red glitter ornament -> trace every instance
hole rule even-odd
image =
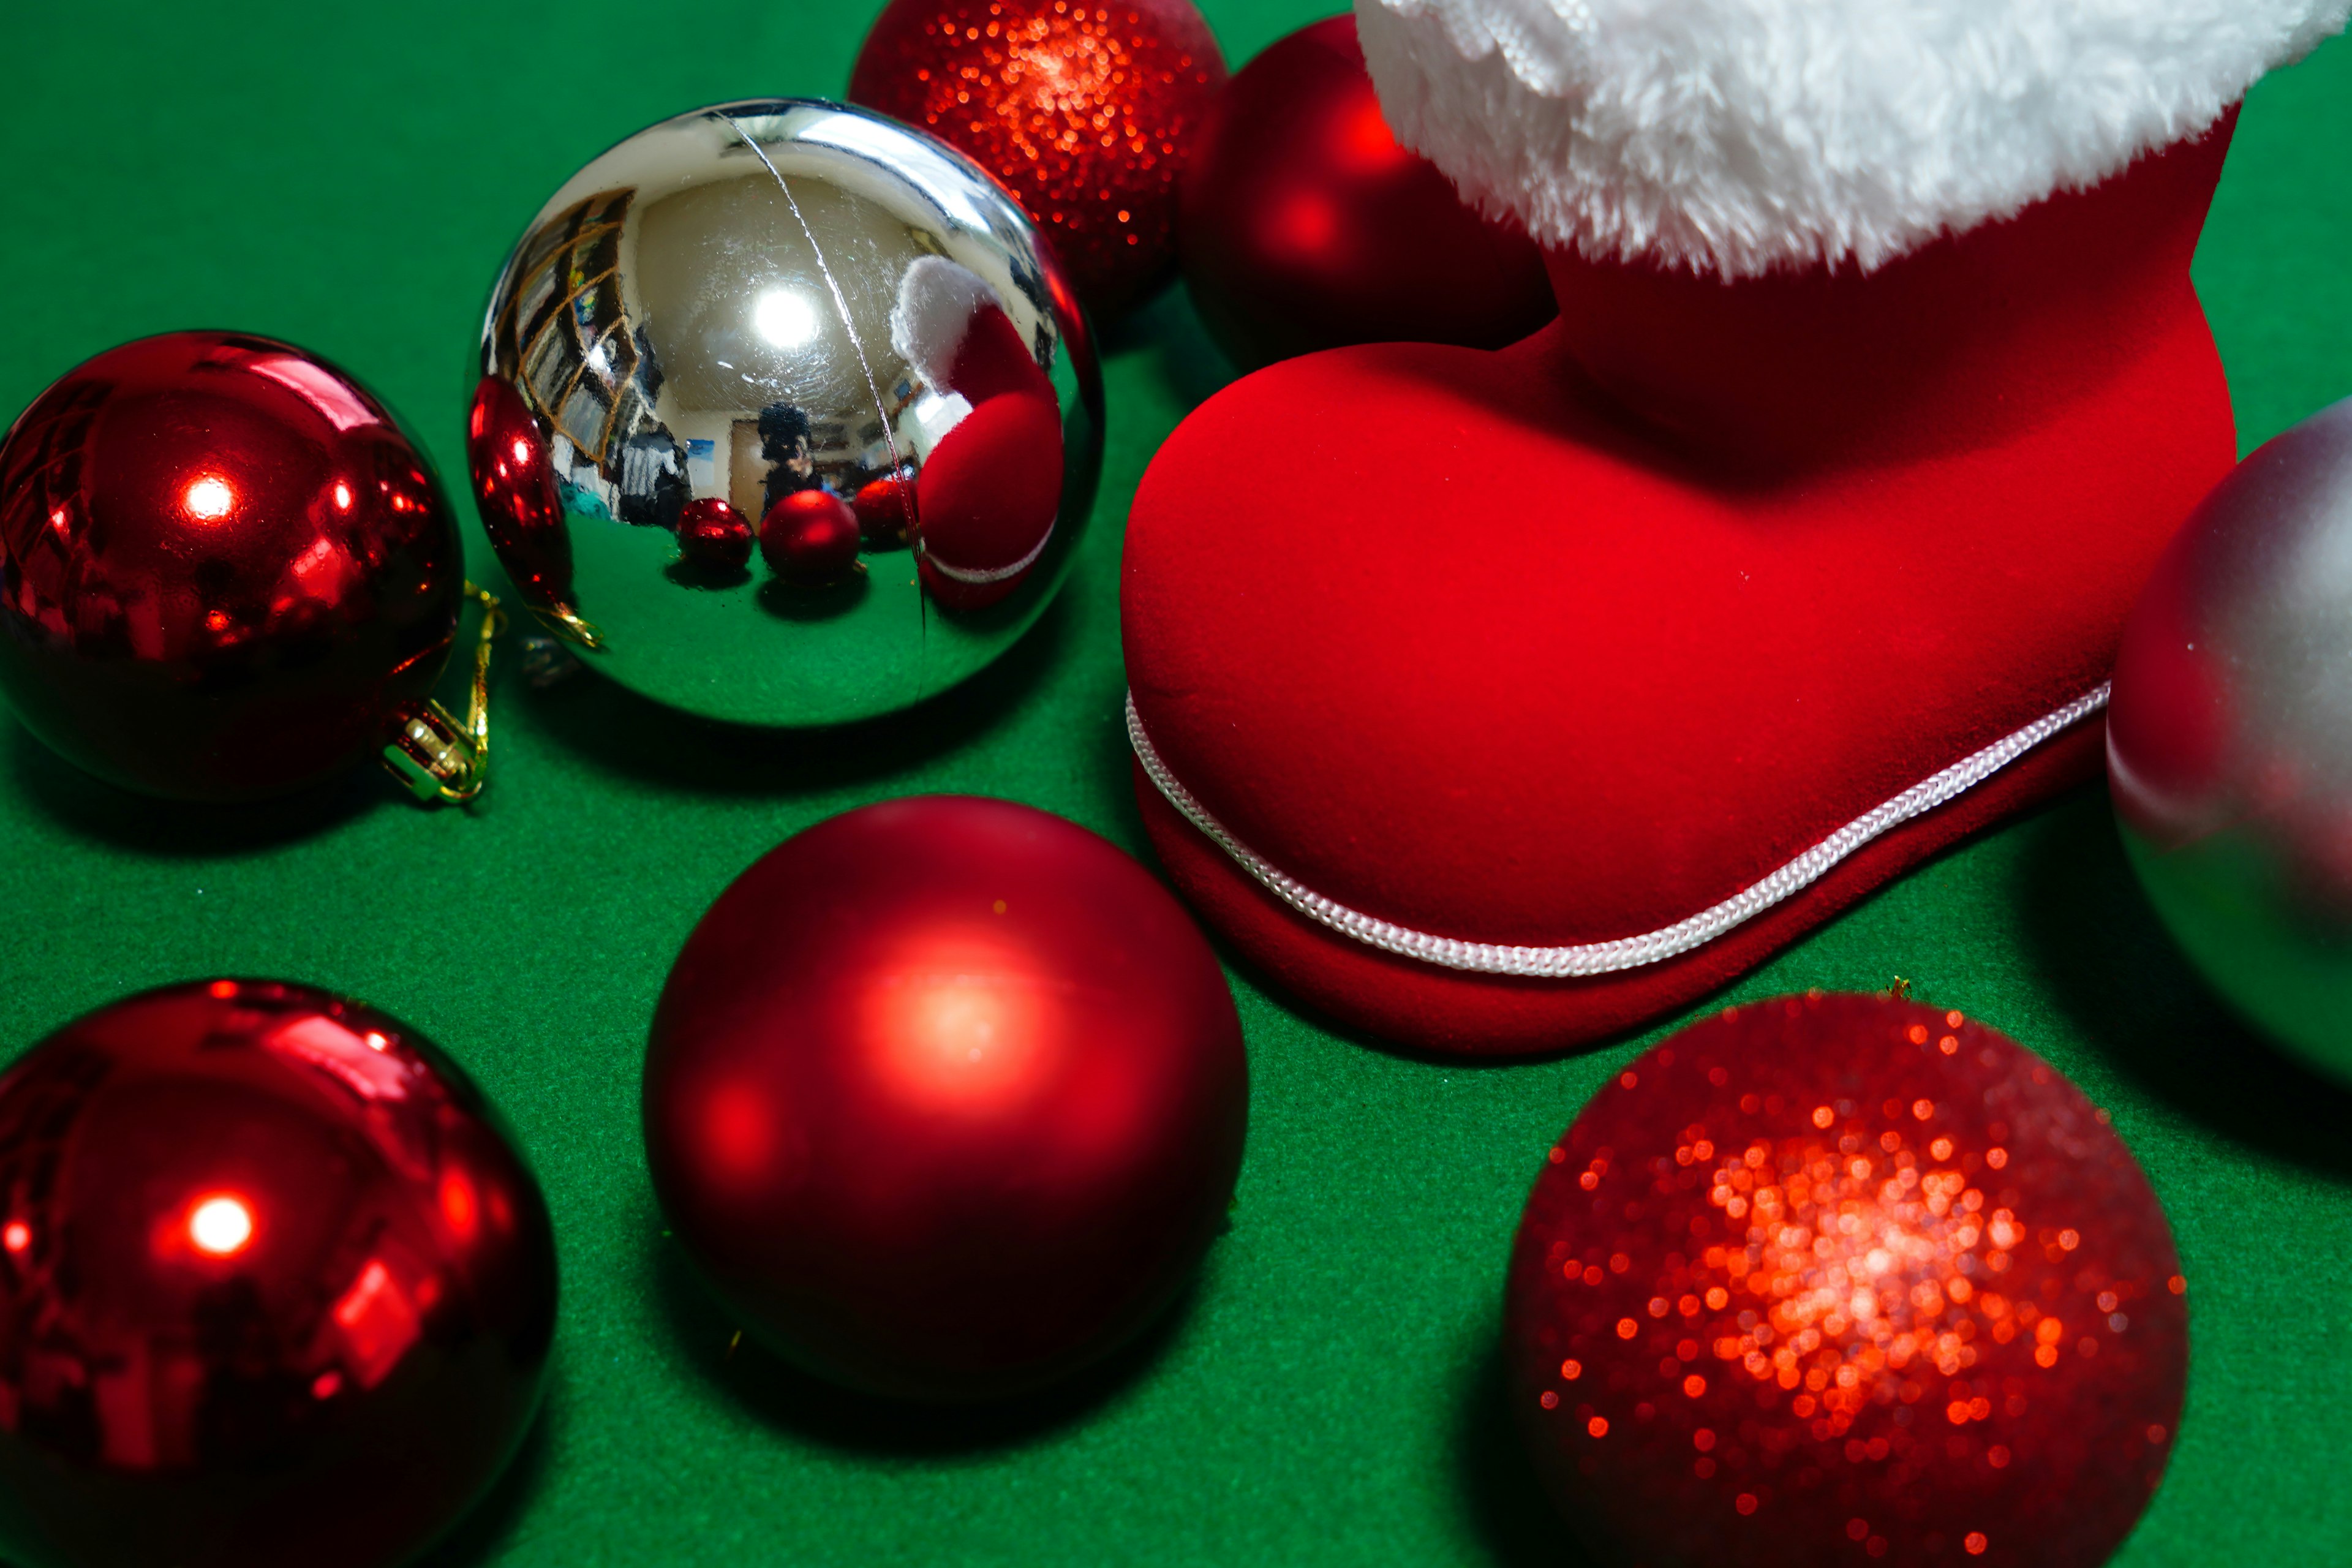
[[[848,505],[820,488],[791,492],[778,499],[761,520],[759,541],[761,552],[772,572],[796,584],[815,584],[835,580],[857,565],[860,535],[857,519]]]
[[[455,515],[425,458],[384,407],[339,369],[289,344],[227,331],[181,331],[137,341],[101,353],[53,384],[16,419],[0,451],[0,685],[27,728],[67,758],[110,782],[154,795],[204,800],[249,799],[299,789],[381,749],[423,708],[451,649],[465,584]]]
[[[1174,262],[1175,182],[1211,100],[1227,74],[1212,32],[1190,0],[1128,0],[1097,5],[1063,0],[892,0],[869,32],[852,73],[849,99],[928,130],[964,153],[1006,185],[1044,231],[1097,319],[1118,315],[1164,282]]]
[[[1398,144],[1388,129],[1360,50],[1352,16],[1319,21],[1270,46],[1233,78],[1207,115],[1180,184],[1179,238],[1184,277],[1204,322],[1230,358],[1245,369],[1317,350],[1360,342],[1417,341],[1498,349],[1536,331],[1558,312],[1539,249],[1517,226],[1481,219],[1433,165]]]
[[[2184,1283],[2163,1213],[2128,1151],[2079,1091],[2040,1058],[1959,1014],[1877,997],[1811,995],[1742,1006],[1689,1027],[1637,1059],[1593,1100],[1556,1148],[1529,1200],[1511,1264],[1507,1334],[1515,1402],[1537,1463],[1563,1510],[1602,1551],[1632,1562],[1718,1562],[1757,1568],[1868,1562],[2095,1568],[2130,1531],[2160,1477],[2181,1412],[2187,1347]]]
[[[549,1217],[536,1183],[482,1096],[430,1043],[389,1016],[299,984],[222,979],[146,993],[89,1014],[40,1043],[0,1079],[0,1555],[23,1565],[390,1564],[410,1560],[486,1490],[518,1447],[537,1406],[553,1332],[558,1278]]]
[[[681,509],[676,531],[683,562],[715,574],[739,574],[748,565],[754,542],[751,526],[734,507],[719,498],[699,498],[687,501]]]
[[[980,1397],[1034,1387],[1108,1353],[1155,1315],[1183,1285],[1224,1216],[1242,1154],[1247,1073],[1234,1010],[1216,960],[1179,904],[1143,868],[1094,835],[1049,815],[1003,801],[933,796],[870,805],[806,830],[753,864],[712,906],[683,949],[656,1007],[644,1081],[648,1163],[665,1215],[699,1272],[752,1333],[808,1371],[859,1389],[930,1400]]]

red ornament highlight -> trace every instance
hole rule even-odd
[[[857,519],[848,505],[822,489],[809,489],[784,494],[769,509],[761,524],[759,542],[761,553],[772,570],[790,582],[815,586],[836,580],[857,566],[860,536]]]
[[[1601,1551],[1636,1561],[1709,1561],[1773,1568],[1854,1561],[2096,1568],[2129,1531],[2160,1478],[2180,1415],[2188,1347],[2183,1279],[2164,1216],[2138,1166],[2098,1111],[2049,1065],[1963,1015],[1883,998],[1816,994],[1735,1008],[1676,1034],[1602,1089],[1550,1154],[1524,1215],[1511,1267],[1507,1334],[1517,1410],[1536,1462],[1563,1511]]]
[[[1063,0],[894,0],[877,20],[859,54],[848,88],[851,101],[886,112],[940,137],[996,177],[1021,202],[1072,274],[1087,310],[1099,319],[1119,315],[1164,283],[1175,262],[1176,179],[1225,69],[1213,33],[1190,0],[1129,0],[1092,5]]]
[[[427,1041],[390,1016],[299,984],[221,979],[145,993],[88,1015],[43,1041],[0,1078],[0,1554],[26,1564],[332,1563],[365,1567],[409,1561],[486,1491],[518,1447],[537,1406],[553,1331],[557,1280],[550,1220],[535,1181],[481,1094]]]
[[[337,368],[293,345],[231,331],[182,331],[140,340],[103,353],[55,382],[17,419],[0,448],[0,688],[30,730],[68,760],[119,785],[163,796],[223,802],[283,794],[316,782],[381,749],[426,700],[450,652],[465,584],[453,510],[424,456],[383,405]]]
[[[1352,16],[1318,22],[1272,45],[1235,75],[1213,103],[1181,182],[1179,235],[1183,274],[1205,324],[1230,358],[1244,370],[1310,352],[1360,342],[1413,341],[1498,349],[1538,330],[1558,311],[1538,246],[1514,225],[1480,218],[1433,165],[1397,143],[1387,127],[1358,45]]]
[[[757,862],[717,900],[688,942],[663,991],[652,1029],[643,1094],[648,1160],[665,1216],[699,1273],[750,1332],[809,1372],[863,1391],[935,1401],[984,1397],[1034,1388],[1108,1354],[1161,1310],[1188,1279],[1226,1213],[1243,1148],[1247,1078],[1237,1020],[1219,964],[1181,909],[1144,868],[1100,838],[1057,817],[999,800],[931,796],[871,805],[805,830]]]

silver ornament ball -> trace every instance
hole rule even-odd
[[[488,307],[467,440],[469,470],[487,535],[523,602],[591,668],[654,700],[714,720],[769,726],[827,725],[894,711],[956,684],[1003,652],[1051,600],[1087,523],[1100,461],[1103,401],[1094,351],[1075,296],[1015,202],[967,159],[929,136],[868,111],[807,100],[729,103],[675,117],[630,137],[591,163],[550,198],[508,260]]]
[[[2250,455],[2200,505],[2164,555],[2126,624],[2113,687],[2107,734],[2111,792],[2129,858],[2162,921],[2218,993],[2261,1028],[2333,1075],[2352,1080],[2352,399],[2316,414]]]

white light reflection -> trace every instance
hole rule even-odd
[[[809,342],[816,334],[818,321],[814,307],[804,295],[789,289],[772,289],[761,295],[754,309],[754,326],[761,337],[772,345],[785,349],[796,348]]]

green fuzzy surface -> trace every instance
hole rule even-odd
[[[636,1082],[649,1015],[672,956],[703,908],[755,856],[803,826],[867,799],[938,790],[1003,795],[1066,815],[1143,854],[1122,739],[1116,578],[1126,502],[1159,440],[1227,374],[1178,287],[1107,339],[1108,462],[1094,521],[1060,603],[998,668],[899,724],[843,736],[747,740],[684,722],[586,676],[542,691],[500,679],[494,792],[475,812],[418,810],[373,773],[294,805],[225,813],[160,806],[88,782],[0,720],[0,1043],[13,1052],[79,1013],[159,982],[226,972],[305,979],[372,1000],[436,1037],[504,1108],[541,1173],[558,1226],[565,1293],[547,1410],[515,1471],[436,1559],[446,1565],[1237,1563],[1519,1564],[1567,1558],[1499,1409],[1496,1327],[1508,1238],[1544,1151],[1596,1085],[1657,1033],[1559,1059],[1489,1068],[1409,1058],[1337,1034],[1233,970],[1255,1078],[1249,1146],[1233,1224],[1179,1311],[1118,1365],[1048,1403],[985,1416],[894,1415],[813,1391],[730,1341],[667,1249],[639,1146]],[[644,123],[713,100],[841,91],[872,5],[824,4],[198,5],[5,6],[0,136],[12,193],[0,240],[0,416],[101,347],[176,326],[227,326],[292,339],[353,370],[423,432],[445,477],[460,473],[467,366],[488,285],[524,222],[574,168]],[[2167,1204],[2191,1285],[2192,1385],[2172,1470],[2119,1563],[2340,1563],[2352,1549],[2352,1500],[2335,1457],[2352,1396],[2352,1301],[2336,1270],[2352,1253],[2352,1096],[2294,1066],[2231,1020],[2162,937],[2132,879],[2100,793],[2087,790],[1927,865],[1706,1005],[1808,987],[1883,989],[1895,974],[2042,1052],[2110,1111]],[[2352,44],[2335,42],[2252,95],[2197,267],[2249,447],[2352,388]],[[1205,8],[1234,63],[1330,5],[1213,0]]]

